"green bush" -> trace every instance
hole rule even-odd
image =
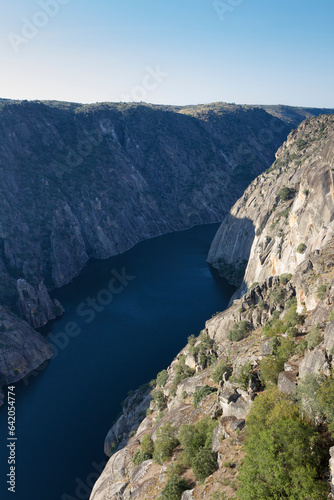
[[[157,408],[160,411],[162,411],[166,405],[166,400],[163,391],[160,389],[156,390],[155,390],[152,395]]]
[[[302,322],[302,316],[298,314],[296,310],[296,306],[292,306],[285,315],[284,320],[285,320],[285,324],[287,328],[294,327]]]
[[[132,461],[136,466],[140,465],[143,462],[152,458],[152,455],[142,452],[144,451],[136,450],[133,456]]]
[[[295,190],[287,187],[283,187],[279,192],[278,196],[279,198],[279,200],[286,201],[290,200],[295,194]]]
[[[198,452],[192,461],[192,467],[196,480],[203,481],[217,470],[217,453],[212,452],[209,448],[201,448]]]
[[[183,424],[180,429],[179,438],[183,450],[182,452],[183,460],[186,467],[191,467],[193,458],[194,458],[199,450],[204,447],[211,449],[212,444],[213,430],[218,424],[218,422],[207,417],[193,425],[187,424]]]
[[[285,325],[282,320],[278,319],[275,319],[268,321],[264,327],[262,329],[262,333],[268,337],[273,337],[278,335],[282,333],[285,333],[286,329]]]
[[[276,359],[280,362],[284,364],[294,353],[296,346],[296,345],[292,340],[284,338],[278,338],[274,348],[274,354],[276,357]]]
[[[328,320],[329,321],[333,321],[334,319],[334,309],[333,309],[330,314]]]
[[[265,356],[260,362],[260,379],[263,385],[277,384],[278,378],[279,373],[284,370],[284,363],[280,360],[276,359],[276,357],[272,356]]]
[[[167,370],[161,370],[163,371],[159,372],[156,378],[156,382],[157,386],[162,387],[164,387],[168,379],[168,374]]]
[[[194,336],[193,334],[189,336],[187,340],[188,340],[188,345],[189,343],[190,347],[193,347],[195,345],[196,341],[197,340],[195,334]]]
[[[164,500],[180,500],[184,491],[190,489],[186,480],[182,478],[175,475],[168,479],[166,484],[164,488],[161,493],[160,497]]]
[[[194,406],[194,408],[197,408],[199,402],[205,397],[210,394],[217,391],[216,390],[216,389],[207,385],[206,385],[202,387],[198,389],[197,389],[193,396]]]
[[[322,340],[322,336],[320,327],[318,326],[313,326],[310,332],[306,335],[307,347],[312,350],[313,349],[320,344]]]
[[[292,276],[292,274],[285,273],[281,275],[280,274],[279,280],[280,278],[280,283],[281,285],[285,285],[291,280]]]
[[[252,375],[252,366],[250,363],[246,363],[240,367],[237,375],[235,378],[236,382],[240,384],[245,389],[247,389],[250,380]]]
[[[145,434],[142,439],[141,442],[141,449],[143,453],[153,456],[154,450],[154,445],[153,440],[152,440],[150,435],[149,434]]]
[[[234,324],[232,330],[229,331],[227,335],[228,340],[233,341],[239,341],[247,337],[250,329],[250,323],[247,321],[243,320],[238,323]]]
[[[321,462],[321,451],[319,446],[320,436],[310,425],[301,421],[297,406],[288,397],[281,394],[275,388],[262,394],[256,398],[251,408],[247,421],[247,436],[245,444],[246,457],[241,467],[240,480],[241,486],[238,491],[238,497],[242,500],[256,500],[283,499],[303,500],[307,499],[318,500],[325,497],[327,490],[326,482],[322,476],[323,466]]]
[[[201,331],[200,335],[201,345],[206,349],[210,349],[213,347],[214,341],[210,337],[205,331]]]
[[[304,243],[300,243],[302,244],[299,244],[297,248],[297,252],[302,254],[305,253],[305,252],[307,248],[305,244]]]
[[[179,442],[176,436],[177,434],[177,430],[170,422],[166,422],[163,426],[161,426],[157,432],[157,438],[155,442],[154,449],[154,453],[153,458],[155,462],[161,464],[169,458],[172,454],[175,448],[178,446]]]
[[[179,362],[176,367],[175,371],[175,375],[173,383],[173,388],[175,391],[178,385],[178,384],[186,378],[190,377],[194,375],[195,371],[186,365],[185,362],[186,357],[184,355],[180,355],[179,358]]]
[[[230,365],[225,361],[220,361],[216,366],[211,374],[211,379],[217,384],[222,380],[224,373],[227,373],[228,378],[231,375],[232,371],[231,365]]]

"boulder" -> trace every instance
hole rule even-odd
[[[279,374],[278,379],[278,388],[281,393],[292,394],[290,395],[295,394],[297,382],[295,373],[291,371],[284,371]]]
[[[230,430],[234,431],[241,430],[244,428],[245,424],[245,420],[243,419],[237,419],[233,421],[232,421],[229,426]]]
[[[327,354],[325,349],[321,347],[317,347],[312,351],[309,352],[300,363],[299,372],[299,376],[301,379],[308,374],[323,374],[329,377],[330,373],[330,366],[327,359]]]
[[[324,336],[324,346],[327,352],[327,355],[333,355],[332,351],[334,347],[334,321],[330,321],[327,325],[325,329]]]
[[[193,491],[195,490],[186,490],[183,494],[181,498],[181,500],[194,500]]]
[[[271,355],[273,354],[274,346],[271,338],[261,345],[261,355],[264,356]]]

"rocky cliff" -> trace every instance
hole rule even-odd
[[[236,284],[245,270],[244,281],[238,296],[245,292],[252,284],[283,273],[293,273],[298,265],[309,258],[310,253],[320,250],[332,236],[334,227],[334,194],[333,173],[334,151],[334,119],[332,115],[307,120],[291,133],[286,141],[276,154],[276,160],[270,169],[262,174],[250,185],[223,222],[212,244],[208,259],[221,273]]]
[[[255,496],[242,489],[245,478],[245,437],[249,436],[254,401],[273,398],[280,407],[274,419],[282,418],[282,407],[291,408],[295,419],[312,432],[315,440],[307,452],[317,468],[313,493],[309,496],[300,488],[299,498],[327,498],[326,485],[334,470],[330,471],[334,457],[333,439],[328,431],[334,418],[333,409],[321,410],[315,395],[334,384],[331,377],[334,347],[334,236],[331,231],[334,215],[332,173],[334,116],[316,118],[302,124],[278,152],[277,159],[270,171],[258,178],[247,190],[224,222],[214,242],[210,256],[224,257],[223,273],[233,261],[226,258],[231,252],[236,257],[240,276],[239,264],[248,259],[245,284],[249,273],[252,286],[224,312],[218,314],[208,321],[199,337],[190,337],[188,345],[181,351],[168,368],[159,374],[153,387],[143,387],[126,400],[124,413],[109,432],[105,444],[105,451],[112,456],[92,492],[91,500],[108,498],[129,499],[179,498],[194,499],[252,498],[272,498],[268,492],[276,480],[265,481],[266,496]],[[321,443],[321,459],[315,459],[314,442]],[[303,465],[300,461],[298,474],[303,474]]]

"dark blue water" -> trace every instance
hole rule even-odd
[[[17,432],[16,494],[9,493],[5,484],[7,471],[6,430],[6,408],[0,409],[1,469],[0,499],[13,498],[17,500],[88,500],[90,487],[98,475],[96,471],[104,460],[103,447],[104,438],[120,410],[120,403],[126,396],[128,391],[154,378],[157,373],[169,365],[173,358],[185,344],[188,336],[192,334],[198,335],[205,322],[215,312],[224,309],[234,290],[206,264],[208,250],[218,224],[196,227],[187,231],[166,235],[143,242],[124,254],[105,261],[92,261],[75,281],[54,293],[67,310],[61,319],[49,325],[44,333],[51,333],[52,344],[57,345],[56,354],[46,367],[23,383],[16,384]]]

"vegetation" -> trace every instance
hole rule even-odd
[[[184,492],[189,488],[187,481],[183,478],[176,476],[178,475],[173,475],[168,479],[166,484],[163,490],[162,490],[160,498],[164,500],[179,500]]]
[[[168,379],[168,374],[167,370],[163,370],[157,374],[156,382],[157,386],[162,387],[164,387]]]
[[[250,327],[250,323],[247,321],[243,320],[238,323],[234,324],[232,330],[229,331],[227,335],[228,340],[233,341],[239,341],[247,337],[249,333]]]
[[[245,389],[247,389],[250,379],[251,381],[252,371],[252,366],[250,363],[246,363],[240,367],[237,376],[235,377],[235,381],[240,384]]]
[[[203,480],[214,472],[217,468],[217,455],[211,451],[213,431],[219,422],[210,419],[206,417],[194,425],[185,424],[181,426],[179,438],[183,450],[182,453],[182,460],[186,467],[191,467],[197,480]]]
[[[245,445],[246,455],[240,474],[241,487],[238,491],[238,497],[242,500],[261,500],[285,498],[300,500],[310,499],[315,500],[320,500],[326,492],[326,485],[322,475],[322,452],[319,433],[308,424],[302,421],[298,410],[298,406],[287,397],[281,394],[275,388],[265,392],[254,400],[247,422],[247,437]]]
[[[307,343],[307,347],[312,350],[313,349],[318,345],[319,345],[322,340],[322,335],[320,327],[319,326],[314,326],[312,327],[310,332],[307,334],[306,339]]]
[[[194,403],[194,408],[197,408],[199,402],[205,397],[210,394],[217,391],[216,390],[216,389],[207,385],[204,386],[196,390],[193,397]]]
[[[317,290],[317,298],[318,296],[319,300],[323,300],[325,297],[326,292],[327,290],[327,286],[325,285],[320,285]]]
[[[287,201],[294,197],[295,193],[295,190],[287,187],[283,187],[279,192],[278,196],[280,201]]]
[[[153,392],[152,396],[158,410],[161,411],[165,408],[166,404],[166,399],[162,390],[160,389],[158,389]]]
[[[166,422],[162,427],[160,427],[157,433],[157,438],[155,442],[153,458],[155,462],[161,464],[169,458],[172,454],[175,448],[178,446],[179,442],[176,436],[177,434],[177,430],[170,422]]]
[[[216,366],[211,374],[211,378],[214,382],[218,384],[223,378],[223,374],[227,373],[227,377],[231,376],[232,371],[232,367],[225,361],[220,361]]]
[[[297,248],[297,252],[302,254],[305,253],[305,252],[307,248],[305,244],[304,243],[300,243]]]

